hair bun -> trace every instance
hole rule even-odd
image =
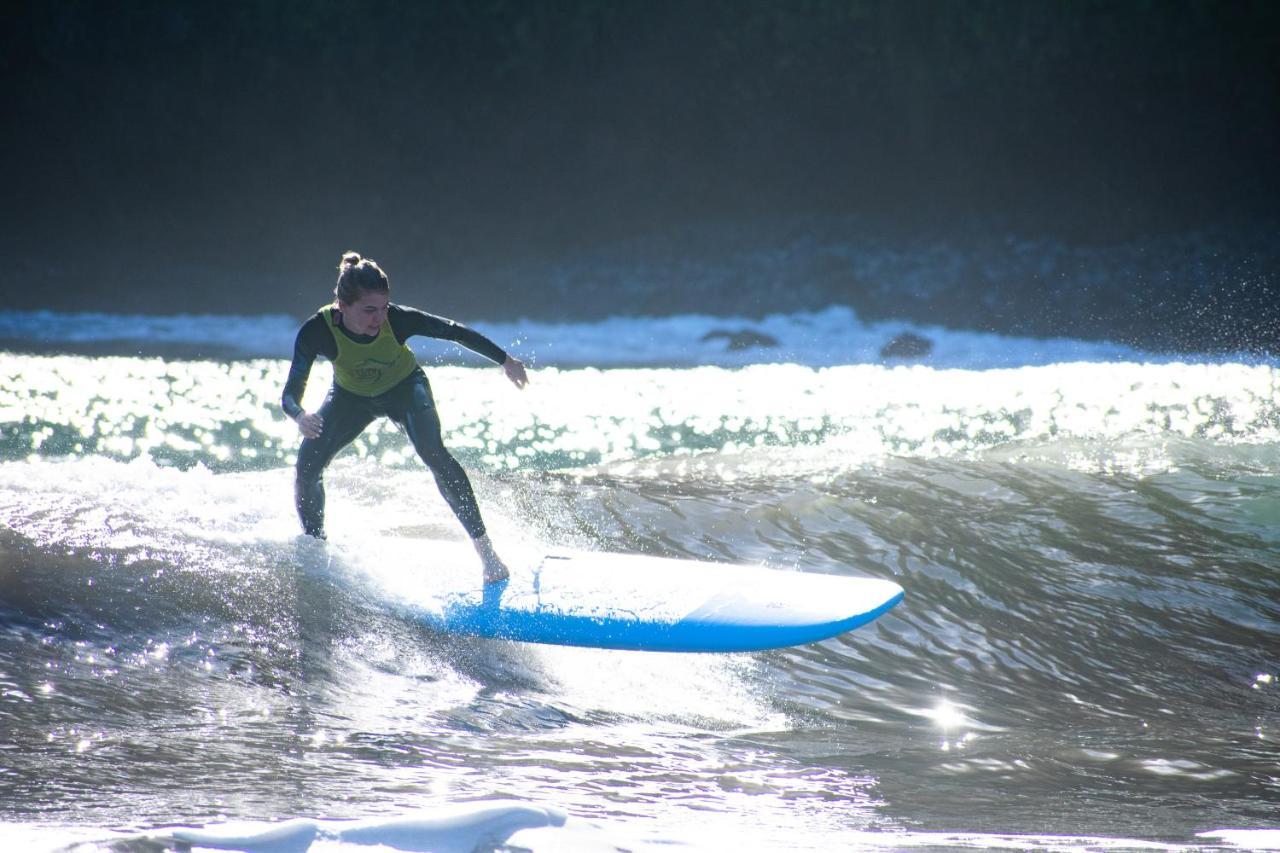
[[[374,260],[362,257],[358,252],[348,251],[342,255],[335,292],[335,296],[340,303],[353,304],[360,298],[361,293],[365,291],[390,293],[390,282],[385,273]]]

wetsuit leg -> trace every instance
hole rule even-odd
[[[440,422],[425,375],[418,374],[410,377],[397,391],[405,395],[394,408],[389,408],[388,415],[403,427],[420,457],[433,473],[440,492],[468,534],[474,539],[485,535],[486,529],[468,476],[462,467],[443,444]]]
[[[318,412],[324,422],[320,436],[314,439],[304,439],[300,447],[296,466],[295,489],[295,504],[305,534],[323,538],[325,499],[322,473],[337,453],[355,439],[375,417],[359,400],[339,391],[331,390]]]

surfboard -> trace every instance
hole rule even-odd
[[[513,573],[507,581],[483,585],[474,553],[457,566],[458,558],[435,561],[423,556],[421,574],[407,584],[402,574],[394,598],[397,608],[414,620],[441,632],[526,642],[611,649],[678,652],[746,652],[812,643],[850,631],[881,616],[903,599],[903,588],[889,580],[770,569],[764,567],[612,553],[560,551],[508,562]]]

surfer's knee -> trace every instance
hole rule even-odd
[[[438,475],[451,473],[453,467],[458,465],[456,460],[442,444],[433,446],[418,448],[419,455],[425,465]]]
[[[295,466],[295,482],[299,485],[315,483],[321,480],[325,466],[322,461],[313,455],[300,453]]]
[[[408,433],[418,455],[423,462],[436,473],[447,471],[458,464],[443,443],[437,421],[430,417],[425,413],[420,413],[410,419]]]

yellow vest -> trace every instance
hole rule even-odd
[[[374,341],[364,344],[355,342],[337,327],[337,313],[333,304],[320,309],[336,342],[337,356],[333,363],[336,385],[356,395],[371,397],[384,393],[409,376],[417,366],[416,356],[406,345],[397,341],[388,320],[384,320]]]

